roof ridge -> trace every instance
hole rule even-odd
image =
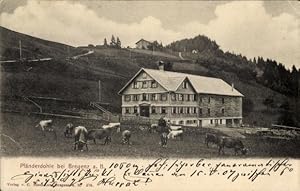
[[[216,79],[224,81],[225,80],[220,79],[220,78],[205,76],[193,74],[185,73],[181,72],[173,71],[160,70],[147,68],[143,68],[143,69],[156,71],[160,72],[175,73],[179,74],[186,75],[186,77],[191,76],[200,77],[209,78]]]

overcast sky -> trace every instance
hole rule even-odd
[[[132,46],[141,38],[161,41],[164,45],[176,40],[193,37],[199,34],[205,35],[217,42],[223,50],[243,54],[250,58],[261,56],[273,59],[284,64],[290,69],[293,64],[300,68],[300,42],[299,25],[300,3],[295,1],[243,1],[158,1],[148,1],[144,2],[130,1],[93,1],[89,0],[81,1],[40,1],[0,0],[0,24],[7,28],[38,37],[69,44],[74,46],[92,44],[102,44],[105,37],[110,40],[112,33],[120,38],[123,46]]]

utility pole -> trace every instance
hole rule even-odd
[[[19,40],[19,52],[20,60],[22,60],[22,49],[21,40]]]
[[[101,88],[102,90],[102,84],[100,79],[98,82],[98,97],[100,104],[102,100]]]

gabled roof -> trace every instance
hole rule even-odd
[[[160,85],[168,91],[175,91],[177,90],[179,85],[187,78],[190,82],[197,93],[210,94],[222,95],[235,96],[243,96],[240,92],[233,88],[233,90],[231,86],[221,79],[217,78],[207,77],[189,74],[176,72],[148,69],[143,68],[122,88],[119,92],[119,94],[130,84],[141,71],[144,71],[160,84]]]
[[[140,41],[144,41],[147,42],[151,44],[152,42],[145,40],[143,38],[141,39],[134,44],[138,44]]]

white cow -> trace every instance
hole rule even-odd
[[[46,136],[45,133],[46,132],[52,132],[54,134],[56,141],[57,139],[57,137],[56,132],[52,125],[53,124],[53,120],[42,120],[35,126],[36,128],[40,127],[42,131],[44,136]]]
[[[178,137],[181,139],[179,140],[183,140],[183,130],[171,130],[168,135],[168,139],[174,139]]]
[[[37,127],[41,127],[42,131],[43,131],[47,130],[52,129],[52,125],[53,121],[51,120],[42,120],[35,126]]]

